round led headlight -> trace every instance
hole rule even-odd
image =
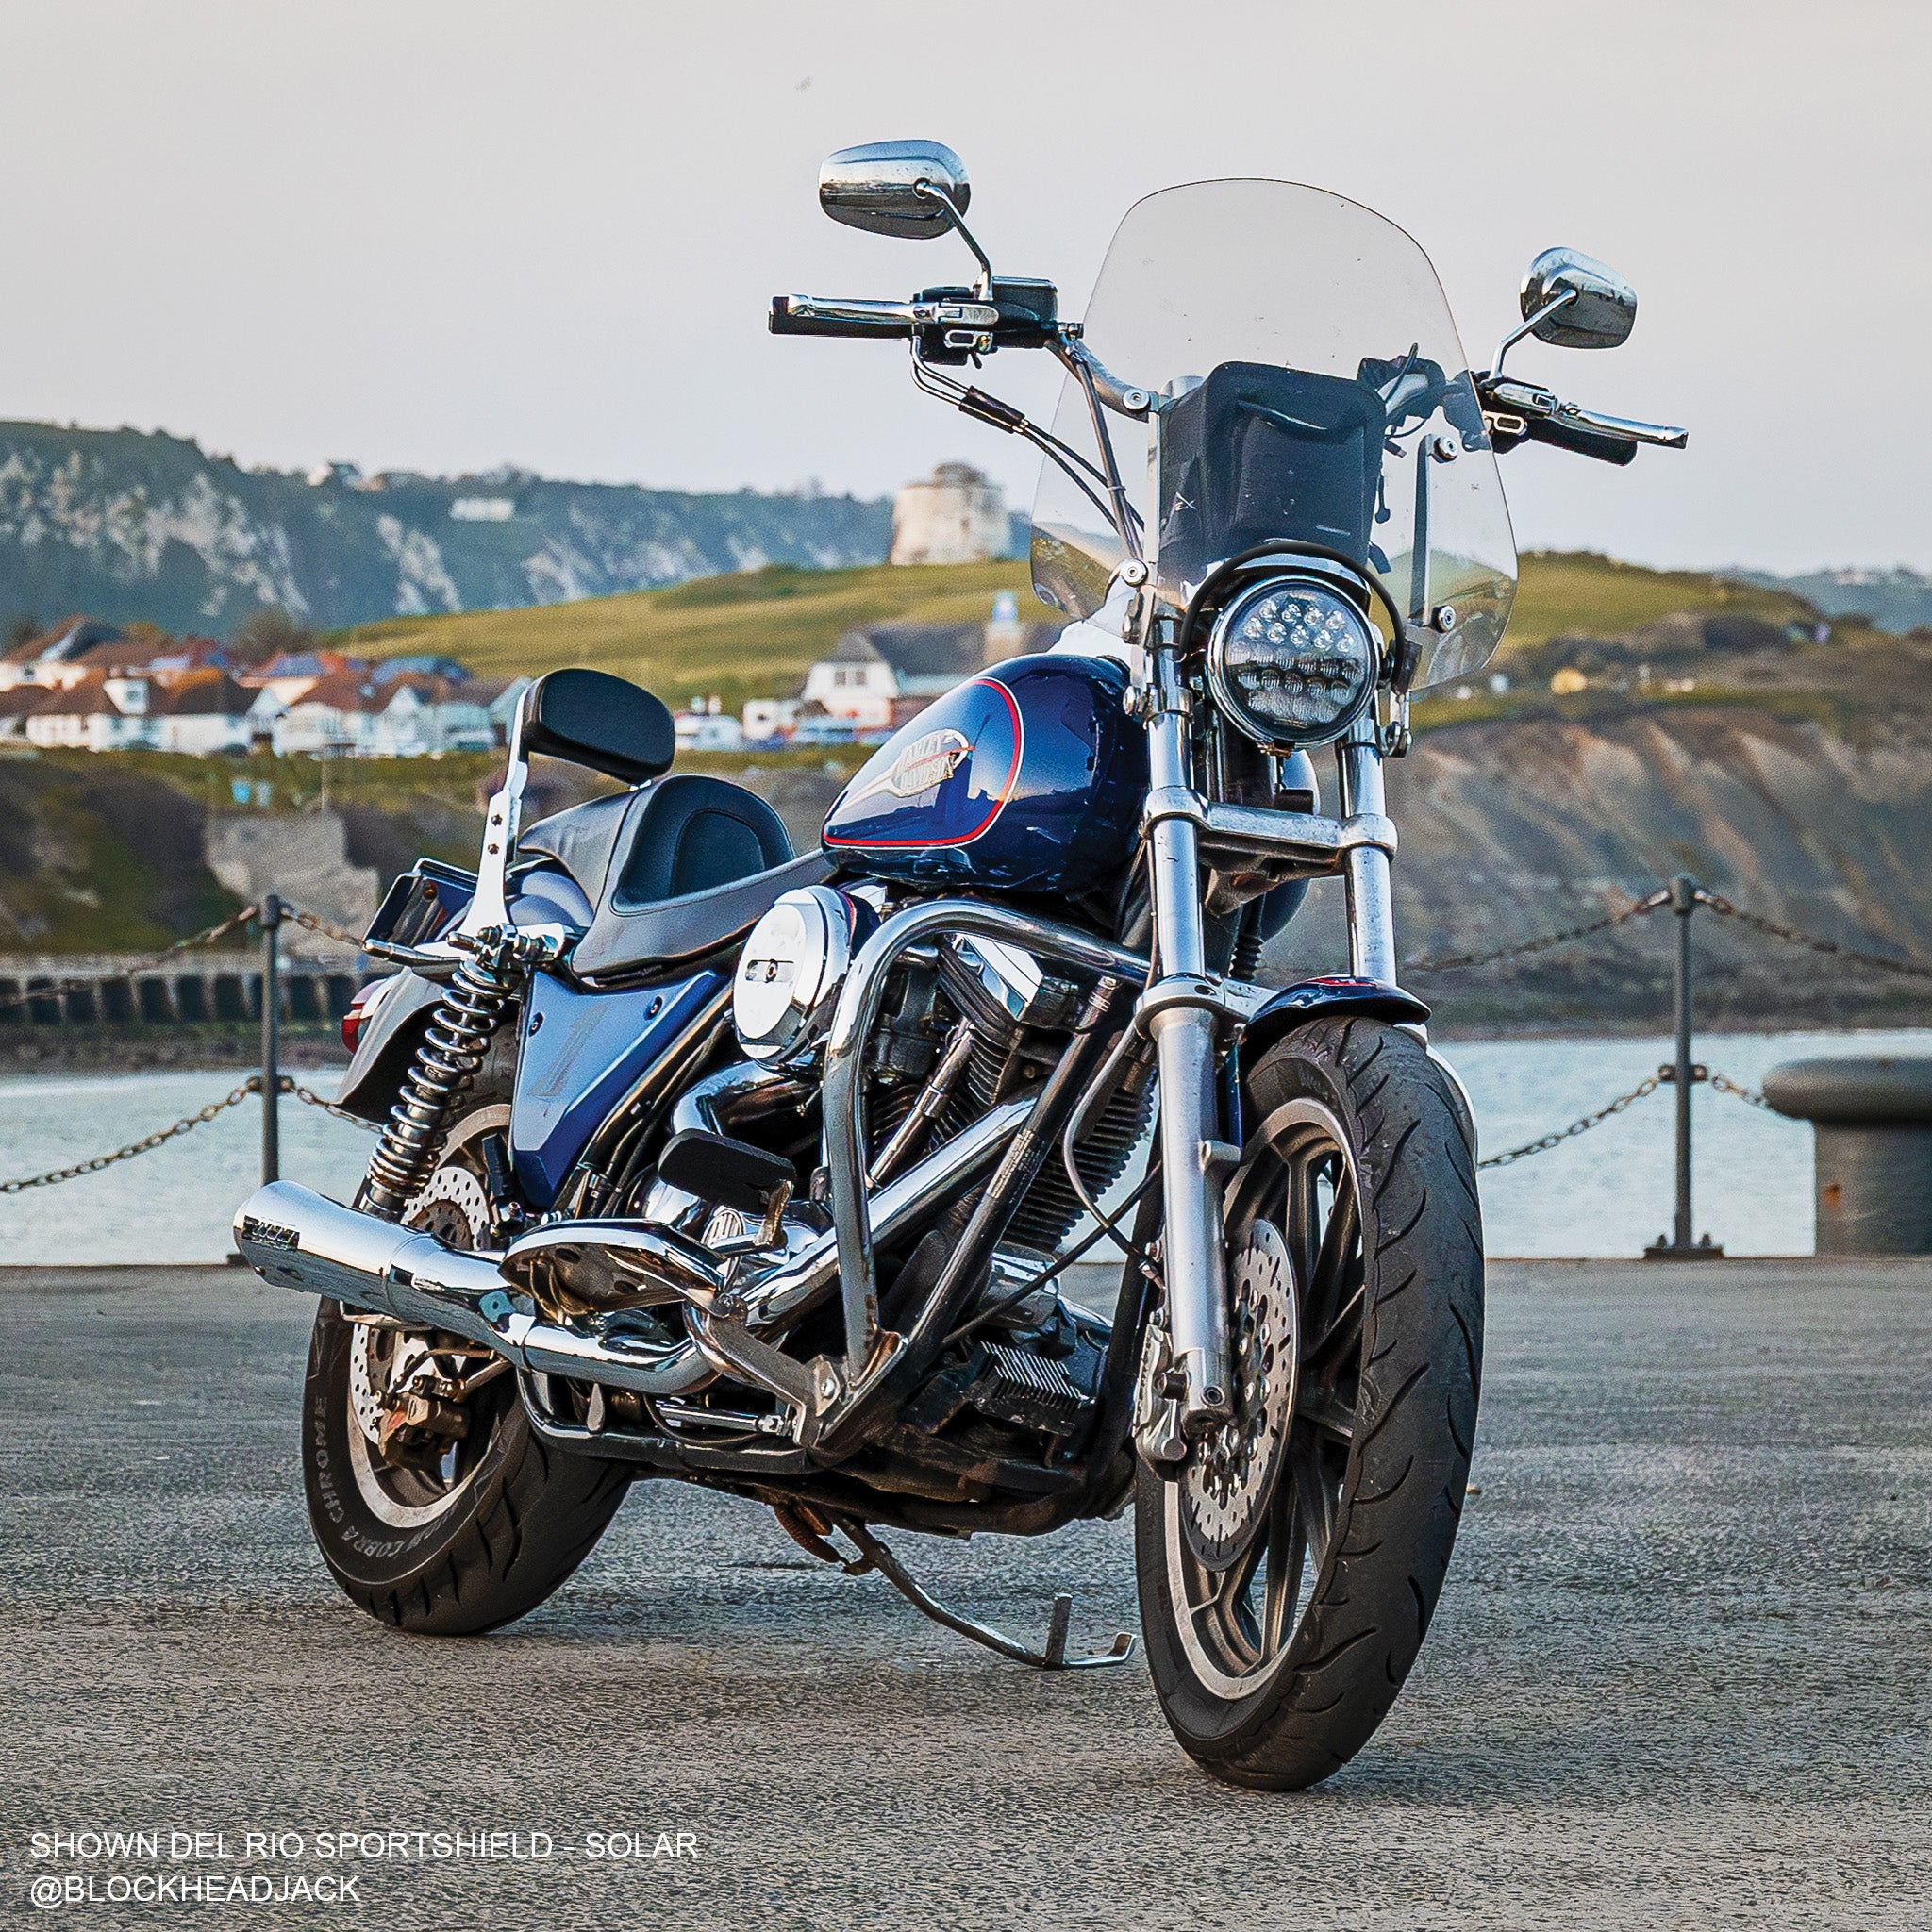
[[[1213,626],[1208,651],[1208,680],[1217,703],[1241,731],[1264,745],[1287,748],[1327,741],[1341,736],[1372,700],[1379,670],[1377,644],[1363,615],[1340,591],[1305,579],[1270,578],[1252,586],[1227,604]]]

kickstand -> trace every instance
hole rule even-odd
[[[1012,1660],[1043,1671],[1106,1668],[1125,1663],[1133,1653],[1136,1640],[1129,1632],[1117,1634],[1109,1650],[1075,1657],[1066,1655],[1073,1599],[1066,1591],[1055,1595],[1044,1651],[1036,1652],[990,1626],[959,1615],[934,1598],[910,1575],[890,1550],[861,1525],[841,1519],[834,1526],[845,1535],[860,1552],[859,1559],[847,1562],[819,1538],[812,1539],[850,1574],[858,1575],[876,1570],[927,1618]]]

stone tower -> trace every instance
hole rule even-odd
[[[897,565],[958,563],[989,560],[1004,555],[1009,544],[1009,527],[1002,489],[974,468],[962,463],[938,464],[930,479],[907,485],[895,496],[891,563]]]

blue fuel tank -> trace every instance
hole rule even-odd
[[[1129,680],[1125,669],[1110,658],[1045,653],[1008,660],[954,689],[897,732],[856,775],[831,808],[823,831],[823,846],[840,863],[871,874],[937,888],[1055,893],[1076,892],[1124,874],[1136,847],[1148,778],[1144,730],[1122,709]]]

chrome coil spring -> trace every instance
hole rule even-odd
[[[402,1084],[400,1094],[369,1165],[364,1204],[370,1212],[393,1221],[423,1183],[441,1141],[454,1103],[470,1087],[518,984],[508,958],[481,956],[462,961],[435,1010]]]

